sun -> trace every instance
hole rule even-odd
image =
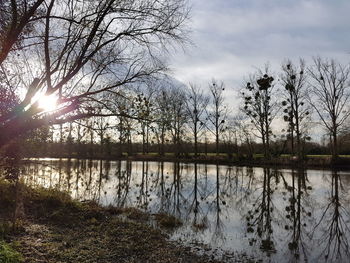
[[[46,111],[53,111],[57,109],[57,98],[54,94],[52,95],[48,95],[50,96],[45,95],[41,95],[38,99],[38,107],[43,110]]]

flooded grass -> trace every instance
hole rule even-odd
[[[196,231],[202,231],[208,228],[208,227],[207,223],[203,222],[199,222],[201,223],[194,223],[192,224],[192,228]]]
[[[175,216],[164,213],[157,213],[159,214],[155,214],[155,218],[157,222],[161,227],[168,228],[175,228],[180,226],[184,223],[179,219],[175,217]]]
[[[124,208],[123,210],[122,208],[122,213],[126,215],[127,217],[128,218],[132,220],[144,221],[148,221],[150,217],[150,215],[149,214],[144,212],[139,209],[135,208]]]
[[[22,262],[35,263],[44,262],[48,263],[59,262],[100,262],[104,263],[113,262],[217,262],[204,256],[197,256],[188,249],[168,241],[166,235],[146,224],[145,222],[150,215],[135,208],[116,209],[111,207],[103,208],[95,202],[86,202],[82,203],[74,200],[66,193],[44,188],[32,189],[21,184],[21,195],[24,213],[20,217],[15,218],[15,222],[20,222],[21,228],[17,224],[16,231],[12,231],[12,225],[14,206],[7,205],[5,209],[1,209],[0,225],[1,235],[11,243],[17,243],[15,247],[4,241],[0,241],[0,263],[18,263]],[[4,201],[16,200],[17,191],[9,191],[15,189],[13,184],[2,181],[0,185],[0,203],[4,205]],[[166,225],[173,221],[172,217],[162,217]],[[117,215],[123,215],[133,221],[126,221]],[[18,203],[18,199],[10,204]]]

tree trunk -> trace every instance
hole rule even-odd
[[[338,148],[337,135],[337,131],[338,130],[334,129],[333,134],[333,150],[332,157],[333,161],[337,159],[338,157]]]
[[[197,132],[198,134],[197,127],[197,120],[195,121],[194,130],[194,144],[195,148],[194,146],[195,150],[194,148],[195,152],[195,156],[197,159],[198,155],[198,143]]]
[[[164,156],[165,152],[164,147],[165,139],[165,135],[164,128],[162,128],[161,139],[161,156]]]

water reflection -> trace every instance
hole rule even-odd
[[[273,232],[272,219],[274,215],[275,207],[272,200],[272,196],[274,192],[272,189],[273,185],[272,182],[274,179],[277,186],[278,176],[278,171],[272,171],[267,168],[263,168],[263,178],[262,189],[261,193],[254,201],[252,205],[252,209],[247,211],[249,212],[246,214],[247,226],[247,233],[256,233],[254,237],[250,238],[249,244],[252,245],[255,243],[258,243],[261,250],[267,252],[268,256],[269,256],[276,251],[275,246],[273,239]]]
[[[289,196],[287,205],[285,208],[287,221],[285,227],[285,229],[290,231],[288,247],[292,253],[291,253],[296,261],[300,257],[306,260],[308,252],[307,251],[307,245],[310,241],[307,239],[308,233],[307,234],[308,229],[307,227],[309,218],[312,214],[312,212],[307,210],[311,208],[308,198],[308,190],[312,190],[311,186],[307,186],[308,183],[306,171],[302,170],[292,170],[292,174],[291,178],[292,180],[291,185],[286,184],[286,188],[289,192]]]
[[[349,222],[350,172],[306,170],[279,170],[267,168],[232,167],[213,165],[147,162],[133,162],[123,161],[113,162],[82,160],[32,160],[14,172],[21,174],[24,181],[31,186],[44,186],[69,192],[74,198],[81,200],[94,200],[106,206],[128,207],[133,206],[155,213],[168,213],[182,219],[185,224],[172,232],[171,237],[189,244],[205,244],[214,249],[242,254],[269,262],[347,262],[349,255],[349,239],[350,235]]]
[[[330,181],[330,189],[328,192],[328,200],[323,204],[322,209],[323,211],[314,229],[315,233],[319,232],[323,233],[319,241],[322,251],[321,255],[327,260],[335,261],[339,261],[346,258],[349,259],[349,238],[350,234],[349,223],[349,210],[344,205],[349,203],[348,197],[349,191],[345,191],[348,186],[343,184],[338,172],[334,171],[333,170]]]

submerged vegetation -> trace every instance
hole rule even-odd
[[[172,228],[183,225],[182,224],[182,221],[174,216],[172,215],[167,214],[163,213],[160,213],[155,215],[155,218],[158,224],[163,227]]]

